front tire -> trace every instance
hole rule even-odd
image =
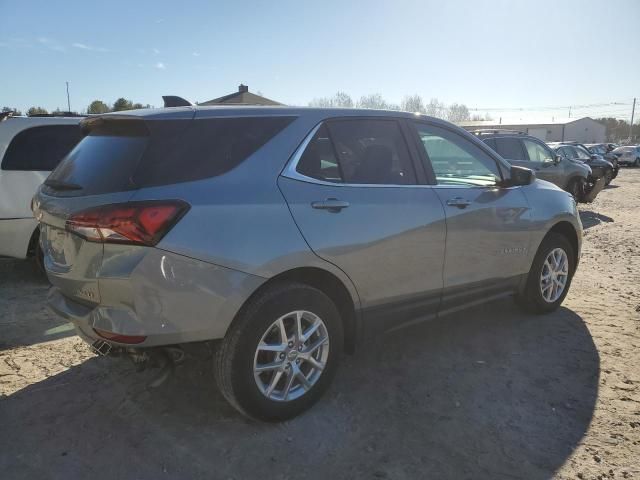
[[[581,201],[583,196],[584,190],[584,180],[581,178],[575,178],[570,180],[567,186],[566,191],[572,195],[577,202]]]
[[[280,421],[295,417],[312,406],[328,388],[335,374],[343,348],[343,327],[337,308],[330,298],[318,289],[300,283],[286,282],[272,286],[250,301],[241,311],[218,348],[214,361],[215,375],[219,388],[231,405],[248,417],[265,421]]]
[[[561,305],[569,290],[576,264],[576,253],[565,236],[555,233],[549,233],[542,242],[535,257],[528,275],[524,290],[518,296],[518,303],[527,311],[534,313],[548,313],[554,311]]]

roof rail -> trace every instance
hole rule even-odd
[[[527,133],[519,130],[511,129],[473,129],[468,131],[474,135],[491,134],[498,134],[503,133],[520,134],[525,135]]]
[[[80,114],[75,112],[61,111],[60,112],[44,113],[43,113],[28,115],[26,116],[33,117],[85,117],[88,115],[84,114]]]
[[[170,95],[162,96],[164,103],[164,107],[170,107],[189,106],[193,106],[189,101],[181,97],[177,96]]]

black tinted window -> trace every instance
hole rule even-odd
[[[303,175],[325,181],[338,182],[342,182],[342,176],[328,132],[326,125],[322,125],[306,148],[297,165],[297,171]]]
[[[76,190],[63,190],[59,192],[45,186],[47,192],[51,194],[60,193],[67,195],[89,195],[121,191],[134,188],[132,177],[147,144],[147,137],[135,136],[121,136],[89,135],[82,140],[48,177],[45,185],[51,180],[83,187]]]
[[[48,171],[53,170],[64,157],[80,141],[81,133],[79,125],[52,125],[32,127],[18,133],[11,141],[5,153],[1,166],[3,170],[17,170]]]
[[[510,160],[526,160],[525,154],[521,144],[520,139],[516,138],[506,137],[501,138],[495,138],[496,146],[496,151],[504,158]]]
[[[344,120],[328,122],[328,129],[338,160],[343,181],[346,183],[403,185],[416,183],[415,173],[403,135],[397,122],[392,120]]]
[[[260,148],[293,121],[295,117],[242,117],[238,118],[226,118],[204,119],[186,122],[184,128],[171,126],[172,122],[160,121],[150,127],[152,140],[133,179],[135,184],[139,187],[192,181],[217,176],[227,172],[237,166]]]
[[[495,151],[497,151],[497,149],[495,139],[491,138],[492,139],[485,139],[483,140],[485,144],[486,144],[492,149]]]
[[[223,174],[238,165],[262,146],[292,121],[294,117],[245,117],[196,120],[161,120],[137,121],[111,119],[93,129],[64,160],[49,177],[51,186],[49,193],[65,195],[86,195],[106,193],[203,179]],[[82,188],[72,190],[56,189],[55,184],[68,183]]]

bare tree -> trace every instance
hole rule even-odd
[[[426,113],[426,108],[422,99],[417,93],[413,95],[406,95],[401,102],[400,109],[407,112],[411,112]]]
[[[389,104],[385,101],[381,94],[377,93],[363,96],[359,99],[356,105],[358,108],[371,109],[391,109]]]
[[[470,119],[470,114],[468,108],[463,104],[459,104],[455,103],[448,106],[446,118],[451,122],[458,122],[465,121]]]
[[[482,114],[476,113],[471,116],[470,120],[475,121],[492,121],[493,119],[488,112],[484,114],[484,117]]]
[[[440,118],[445,118],[445,105],[436,98],[431,98],[429,102],[425,108],[425,113],[430,116]]]
[[[334,96],[330,97],[325,97],[315,98],[309,102],[309,106],[314,107],[329,108],[334,107],[349,108],[353,108],[354,104],[352,99],[346,92],[338,91]]]

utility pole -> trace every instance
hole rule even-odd
[[[634,96],[633,103],[631,117],[630,127],[629,132],[629,143],[631,143],[633,128],[634,117],[636,101],[636,99]]]
[[[571,106],[569,106],[568,118],[571,118]]]
[[[69,87],[69,83],[67,80],[66,85],[67,98],[68,106],[68,112],[71,112],[70,104]]]

